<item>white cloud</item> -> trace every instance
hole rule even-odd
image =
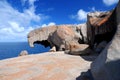
[[[25,30],[24,27],[20,27],[18,23],[14,22],[9,22],[10,26],[11,24],[11,29],[16,32],[23,32]]]
[[[103,3],[108,6],[110,6],[117,3],[119,0],[103,0]]]
[[[12,40],[12,42],[17,41],[25,41],[26,38],[28,33],[30,33],[28,32],[34,29],[31,27],[28,28],[24,30],[24,28],[22,27],[17,27],[16,29],[14,25],[13,27],[5,28],[1,28],[0,31],[0,40],[2,41],[9,42],[10,39],[10,43]],[[17,28],[17,32],[13,30],[16,30]]]
[[[6,0],[0,0],[0,41],[26,41],[27,39],[27,35],[29,31],[33,29],[33,27],[37,26],[38,25],[33,25],[31,28],[31,24],[33,24],[30,22],[40,22],[43,16],[42,14],[36,14],[35,11],[34,2],[37,0],[29,0],[30,7],[28,9],[24,9],[23,12],[20,12],[12,7]],[[25,1],[27,0],[23,0],[23,2]]]
[[[47,25],[50,26],[56,25],[56,23],[52,22],[51,22]]]
[[[48,23],[50,24],[43,24],[42,27],[46,27],[56,25],[56,23],[52,22]]]
[[[29,0],[29,4],[32,5],[34,5],[34,2],[38,0]]]
[[[80,9],[80,11],[79,9],[76,15],[71,15],[70,18],[79,20],[80,21],[84,21],[88,18],[87,17],[88,12],[83,10],[84,9]]]
[[[86,20],[87,18],[87,13],[89,13],[85,11],[81,9],[80,9],[77,14],[78,16],[78,20]]]

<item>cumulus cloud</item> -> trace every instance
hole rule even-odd
[[[14,22],[10,22],[8,23],[12,26],[11,27],[10,29],[16,32],[23,32],[25,30],[24,27],[20,27],[18,23]]]
[[[56,23],[52,22],[48,23],[50,24],[43,24],[42,27],[46,27],[56,25]]]
[[[1,28],[0,31],[0,40],[2,41],[9,42],[10,39],[10,43],[12,40],[12,42],[16,41],[14,42],[19,41],[25,41],[25,40],[27,36],[25,35],[27,35],[29,31],[33,30],[33,27],[30,27],[24,30],[24,27],[17,27],[17,31],[16,28],[13,26],[14,27],[5,28]]]
[[[34,29],[33,27],[37,26],[38,25],[31,26],[31,22],[40,22],[43,16],[42,14],[37,14],[35,13],[35,9],[34,2],[37,0],[29,0],[29,5],[30,5],[28,9],[24,9],[23,12],[20,12],[12,7],[6,0],[0,0],[0,19],[1,17],[0,22],[0,41],[8,41],[6,40],[13,41],[26,41],[28,32]],[[28,0],[22,0],[22,4],[23,4]]]
[[[88,12],[83,10],[84,9],[80,9],[80,11],[79,9],[76,15],[71,15],[70,18],[79,20],[80,21],[84,21],[88,18],[87,17]]]
[[[103,3],[108,6],[110,6],[117,3],[119,0],[103,0]]]
[[[78,20],[86,20],[87,16],[87,13],[89,13],[85,11],[81,9],[80,9],[77,14],[78,18]]]

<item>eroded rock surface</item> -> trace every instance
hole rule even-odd
[[[89,45],[85,44],[80,44],[73,42],[68,43],[66,44],[70,46],[69,47],[65,52],[73,55],[81,55],[84,54],[82,55],[87,54],[92,54],[93,53],[91,49],[90,50]]]
[[[86,43],[87,41],[87,35],[86,28],[86,24],[81,24],[83,25],[65,25],[51,26],[43,28],[37,29],[36,29],[32,31],[28,34],[28,40],[31,47],[35,46],[34,45],[34,43],[39,43],[45,46],[50,46],[52,48],[54,46],[55,46],[57,51],[61,51],[70,50],[70,45],[67,43],[73,42],[73,43],[78,45],[78,47],[80,43]]]
[[[56,52],[56,47],[54,46],[48,51],[51,52]]]
[[[96,12],[90,13],[88,14],[87,27],[87,36],[89,44],[91,47],[94,47],[94,44],[98,44],[97,45],[103,41],[107,41],[107,42],[111,41],[113,37],[116,30],[115,25],[116,27],[115,17],[114,19],[115,15],[113,12],[113,9],[112,11],[104,12]]]
[[[112,19],[113,23],[116,23],[116,26],[112,25],[110,25],[114,28],[117,28],[117,30],[114,37],[113,38],[106,47],[101,53],[96,60],[92,63],[91,67],[91,71],[95,80],[120,80],[120,68],[119,70],[120,66],[120,0],[117,6],[111,15],[109,19],[113,18]]]
[[[0,62],[0,80],[76,80],[76,78],[80,76],[82,72],[87,72],[90,67],[91,61],[87,61],[80,57],[81,56],[76,56],[64,54],[64,52],[49,52],[47,53],[31,55],[24,56],[10,59],[2,60]]]
[[[51,34],[56,31],[57,27],[58,26],[49,26],[51,27],[47,27],[36,29],[32,31],[28,34],[28,41],[31,47],[35,47],[34,46],[35,41],[36,43],[40,42],[40,43],[45,45],[43,46],[47,46],[46,47],[50,45],[48,41],[45,40],[48,40],[50,34]]]
[[[60,51],[65,50],[66,50],[66,47],[65,46],[67,42],[73,41],[77,43],[78,43],[79,37],[79,35],[76,35],[74,29],[75,27],[72,28],[71,24],[70,26],[68,25],[62,25],[60,26],[59,26],[57,30],[50,36],[49,37],[48,41],[53,45],[55,45],[57,49],[58,50],[62,50]]]

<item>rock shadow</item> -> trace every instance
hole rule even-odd
[[[94,80],[91,73],[91,72],[90,68],[87,72],[83,72],[80,74],[81,75],[77,77],[76,80]]]
[[[80,55],[80,57],[87,61],[93,61],[100,55],[96,53],[95,53],[93,54]]]

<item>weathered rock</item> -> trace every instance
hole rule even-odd
[[[106,47],[107,43],[106,41],[103,41],[96,46],[95,47],[95,51],[96,53],[100,53],[102,51],[104,51],[102,50]]]
[[[54,26],[43,28],[38,29],[31,31],[28,35],[28,39],[30,46],[33,46],[34,43],[39,43],[45,46],[49,46],[51,47],[55,46],[56,47],[56,51],[64,51],[69,50],[71,53],[72,51],[72,49],[70,50],[70,45],[66,44],[72,42],[78,45],[79,45],[80,48],[81,48],[79,44],[88,43],[87,36],[87,25],[85,24],[80,24],[78,25],[64,25]],[[75,49],[76,48],[76,51],[78,51],[78,48],[75,47],[74,46],[74,51]],[[83,50],[81,49],[79,49],[79,51]],[[81,53],[79,52],[78,52],[79,54]],[[49,33],[48,31],[49,29]]]
[[[79,42],[80,44],[87,43],[88,43],[87,34],[87,24],[86,23],[84,24],[78,24],[76,28],[77,30],[80,34],[80,38]]]
[[[56,47],[54,46],[48,51],[51,52],[56,52]]]
[[[109,43],[104,50],[92,64],[91,67],[91,71],[93,76],[95,80],[120,80],[120,68],[119,70],[120,66],[120,0],[116,8],[112,14],[109,19],[113,18],[113,20],[114,18],[113,23],[116,23],[116,26],[112,25],[110,25],[114,27],[112,28],[117,28],[117,30],[114,37],[110,43],[109,41]]]
[[[28,52],[25,50],[24,50],[20,52],[19,56],[23,56],[28,55]]]
[[[80,44],[73,42],[68,43],[66,44],[70,46],[68,48],[67,46],[67,51],[64,51],[68,54],[76,55],[87,54],[92,53],[92,51],[89,47],[89,45],[85,44]]]
[[[53,33],[53,35],[49,37],[49,41],[57,47],[57,50],[66,50],[65,45],[66,43],[71,41],[78,42],[79,36],[75,35],[75,33],[71,27],[72,26],[67,25],[69,26],[65,25],[61,25],[63,26],[59,26],[57,30]]]
[[[96,12],[90,13],[88,14],[87,27],[87,35],[88,41],[90,46],[92,47],[95,45],[93,44],[98,44],[103,41],[107,41],[107,42],[111,41],[111,40],[113,37],[116,30],[117,29],[113,27],[116,26],[116,22],[114,20],[115,15],[111,15],[113,14],[113,9],[112,11],[104,12]],[[114,17],[111,17],[112,16]]]
[[[31,47],[34,47],[34,43],[39,43],[40,41],[40,44],[44,44],[44,46],[47,46],[45,47],[50,46],[49,42],[45,40],[47,40],[49,36],[49,35],[56,31],[57,30],[57,26],[48,26],[50,27],[45,27],[37,29],[36,29],[32,31],[28,34],[28,41]]]
[[[87,72],[90,67],[91,62],[90,61],[86,61],[82,58],[80,56],[76,56],[64,54],[64,52],[49,52],[47,53],[38,54],[23,56],[24,57],[19,57],[5,60],[1,60],[0,63],[0,80],[76,80],[77,76],[78,78],[82,72]]]
[[[41,42],[39,43],[45,45],[43,46],[48,46],[52,47],[55,46],[57,51],[61,51],[66,50],[66,43],[72,41],[79,44],[79,42],[78,42],[80,38],[80,33],[76,31],[76,26],[72,25],[58,25],[60,26],[55,27],[57,26],[53,26],[44,28],[38,29],[31,31],[28,35],[28,39],[30,46],[33,46],[34,42],[35,43]]]

